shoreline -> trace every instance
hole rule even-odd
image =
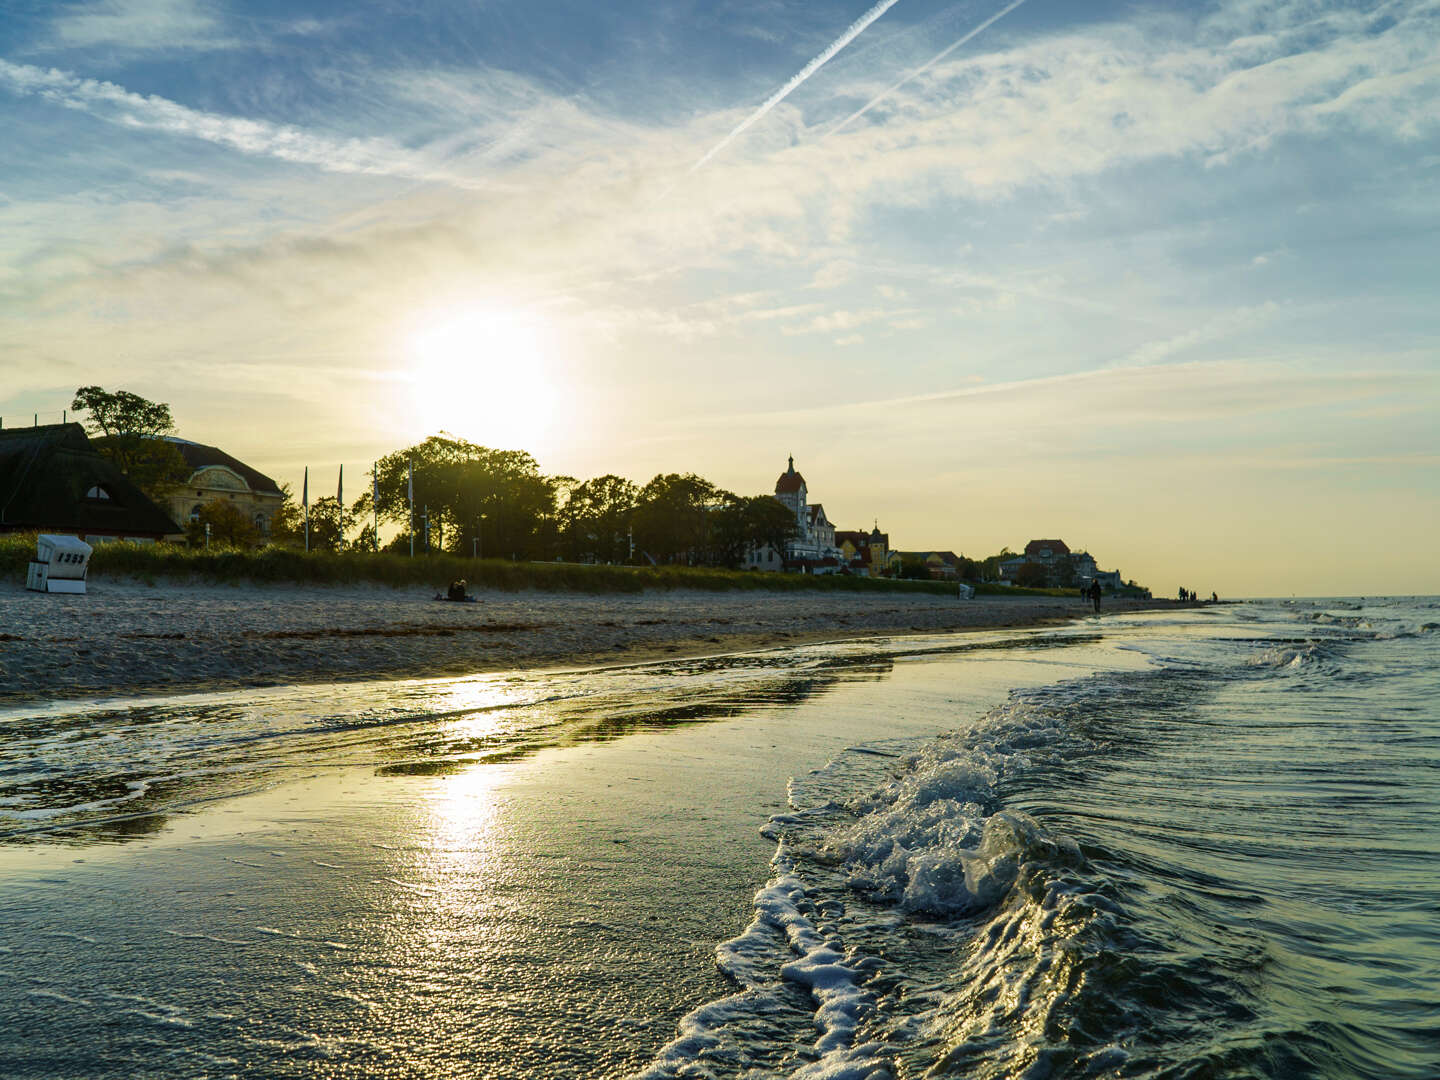
[[[969,600],[933,594],[720,593],[678,590],[622,595],[477,590],[478,604],[437,603],[428,589],[379,585],[153,584],[101,577],[83,597],[27,592],[20,584],[0,588],[0,705],[13,706],[35,701],[186,692],[306,683],[460,676],[485,672],[631,665],[809,643],[901,634],[1029,628],[1067,623],[1093,614],[1079,598],[985,596]],[[1101,615],[1176,607],[1175,601],[1112,599],[1103,604]]]

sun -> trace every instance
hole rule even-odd
[[[556,400],[552,332],[543,320],[525,312],[480,308],[467,308],[425,317],[406,339],[406,373],[415,413],[427,429],[443,430],[492,448],[533,450],[553,424]]]

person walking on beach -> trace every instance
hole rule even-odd
[[[1099,613],[1101,606],[1101,588],[1097,580],[1091,582],[1089,590],[1089,595],[1093,605],[1095,613]]]

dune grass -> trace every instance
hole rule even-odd
[[[223,583],[381,584],[396,587],[422,585],[440,590],[452,580],[465,579],[472,588],[593,593],[633,593],[650,589],[867,592],[954,594],[955,583],[864,578],[845,575],[804,575],[668,566],[654,568],[550,562],[513,562],[499,559],[479,560],[444,554],[416,555],[310,552],[280,547],[258,549],[190,549],[179,545],[114,543],[96,545],[90,566],[91,577],[128,577],[150,582],[162,579]],[[0,574],[12,581],[24,579],[27,563],[35,554],[35,533],[0,534]],[[980,594],[1074,596],[1074,590],[1034,590],[979,584]]]

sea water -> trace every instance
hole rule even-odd
[[[178,699],[20,707],[0,718],[0,931],[0,1076],[161,1076],[1128,1077],[1432,1077],[1440,1074],[1440,600],[1355,598],[1239,604],[1094,621],[1059,631],[896,639],[603,671],[266,691]],[[241,809],[303,780],[336,792],[257,819]]]

